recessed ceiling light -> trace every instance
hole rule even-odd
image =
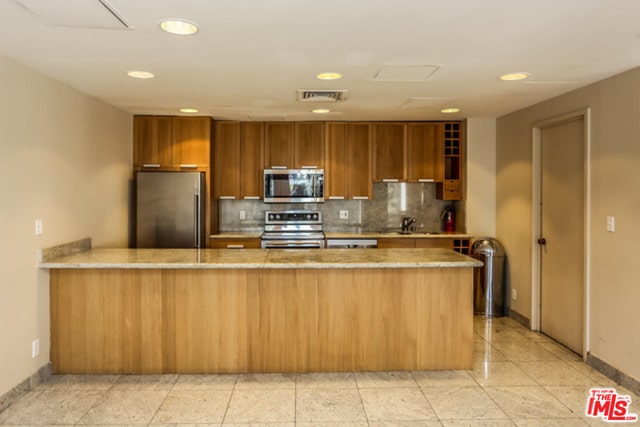
[[[525,72],[514,72],[516,73],[511,73],[500,76],[500,79],[504,81],[513,81],[522,80],[530,77],[530,74]]]
[[[456,113],[460,111],[460,109],[458,108],[453,107],[451,108],[445,108],[440,111],[443,113],[447,113],[445,114],[452,113]]]
[[[324,72],[316,75],[316,78],[322,80],[336,80],[342,78],[342,74],[334,72]]]
[[[192,108],[181,108],[179,111],[183,113],[198,113],[199,111],[198,109]]]
[[[172,34],[183,35],[190,35],[196,33],[198,30],[198,26],[194,23],[189,21],[178,19],[165,19],[160,22],[161,29],[167,32]]]
[[[127,72],[127,75],[133,78],[144,79],[149,79],[154,77],[154,74],[150,72],[137,70],[135,70]]]
[[[316,109],[312,110],[312,113],[321,114],[325,114],[330,112],[332,110],[321,108]]]

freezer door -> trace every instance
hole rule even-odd
[[[204,173],[198,172],[139,172],[136,177],[137,185],[137,194],[136,231],[138,248],[191,248],[203,246],[205,229],[204,224],[204,203],[205,187]]]

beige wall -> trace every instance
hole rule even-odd
[[[496,118],[468,118],[467,123],[467,172],[466,219],[467,223],[466,228],[467,232],[477,237],[486,236],[495,237],[496,227]]]
[[[531,318],[531,241],[535,237],[531,235],[532,201],[532,123],[588,107],[591,107],[591,209],[590,239],[587,243],[591,249],[590,276],[590,315],[589,352],[630,376],[640,380],[640,336],[633,328],[640,320],[637,305],[640,300],[640,273],[636,265],[640,235],[640,223],[637,216],[640,211],[640,101],[640,67],[529,108],[498,118],[497,126],[497,237],[505,243],[509,259],[510,286],[517,289],[518,300],[511,303],[513,309]],[[606,233],[606,218],[609,214],[616,217],[616,233]]]
[[[49,307],[48,272],[37,269],[37,252],[39,248],[52,246],[85,237],[92,237],[94,246],[126,246],[128,222],[128,181],[130,177],[132,128],[130,115],[4,58],[0,57],[0,191],[2,199],[0,217],[0,397],[49,361]],[[34,236],[34,222],[38,217],[44,220],[44,235]],[[40,338],[40,357],[31,358],[31,342]]]

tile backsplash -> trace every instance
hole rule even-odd
[[[220,232],[261,232],[264,226],[264,212],[268,210],[318,210],[322,212],[325,231],[391,231],[400,229],[403,217],[416,217],[415,227],[423,231],[442,231],[441,213],[448,204],[455,203],[459,218],[463,218],[464,203],[438,200],[435,195],[435,183],[376,183],[373,187],[373,200],[329,200],[324,203],[294,204],[266,204],[260,200],[219,200]],[[348,219],[340,219],[340,211],[348,210]],[[240,219],[240,211],[245,211],[245,220]]]

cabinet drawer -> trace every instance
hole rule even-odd
[[[445,192],[446,191],[456,191],[460,192],[461,184],[459,180],[444,180],[443,184]]]
[[[261,246],[261,242],[259,238],[239,238],[235,239],[210,239],[210,248],[215,249],[259,249]]]

